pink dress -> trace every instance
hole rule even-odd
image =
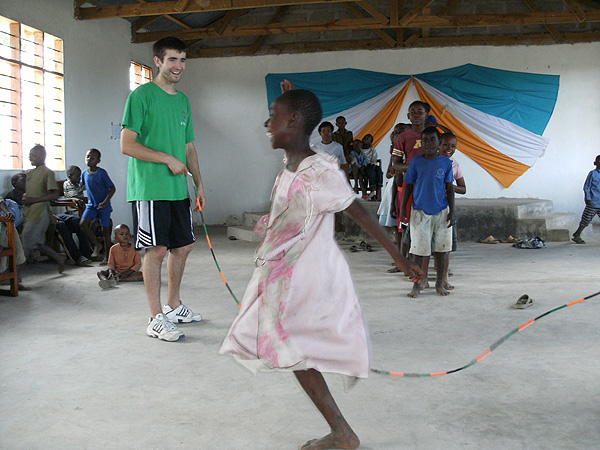
[[[271,213],[262,218],[257,227],[265,229],[265,239],[256,250],[255,269],[242,301],[242,307],[219,352],[234,355],[238,361],[254,372],[261,370],[303,370],[312,368],[322,372],[331,372],[356,377],[366,377],[369,369],[369,356],[366,329],[348,265],[334,238],[334,213],[346,209],[356,198],[337,162],[319,154],[303,159],[295,173],[284,169],[279,175],[273,188]]]

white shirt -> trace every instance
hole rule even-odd
[[[344,165],[348,163],[347,162],[344,155],[343,148],[339,143],[332,141],[331,143],[326,145],[321,142],[312,145],[313,150],[318,153],[326,153],[331,155],[335,157],[340,165]]]

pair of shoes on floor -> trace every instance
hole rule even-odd
[[[371,245],[366,243],[365,241],[361,241],[359,245],[363,250],[368,252],[372,252],[374,251]]]
[[[499,240],[496,239],[491,235],[486,238],[479,241],[480,243],[491,244],[495,244],[499,243]]]
[[[534,300],[526,294],[525,294],[521,296],[513,306],[514,308],[519,309],[524,309],[534,304]]]
[[[116,287],[117,281],[114,277],[109,277],[111,278],[104,279],[100,279],[98,283],[99,285],[102,289],[108,289],[112,287]]]
[[[577,244],[585,244],[585,241],[579,236],[573,236],[571,240]]]
[[[181,338],[185,337],[184,333],[176,327],[175,322],[184,322],[188,323],[202,320],[202,316],[198,313],[194,313],[188,308],[182,304],[174,309],[167,305],[163,305],[163,314],[157,314],[155,318],[150,318],[148,326],[146,331],[148,336],[171,342],[176,341]]]

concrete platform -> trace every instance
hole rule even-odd
[[[183,302],[205,315],[202,323],[182,325],[187,339],[174,344],[146,337],[148,309],[142,284],[126,284],[101,292],[95,274],[99,267],[70,267],[60,276],[49,262],[27,267],[24,281],[34,289],[15,298],[0,297],[0,338],[2,345],[0,364],[0,449],[114,449],[293,450],[307,440],[328,433],[326,424],[289,373],[251,375],[231,358],[218,355],[218,348],[238,310],[220,278],[200,228],[198,244],[191,255],[183,282]],[[346,417],[362,439],[362,450],[437,449],[508,450],[591,450],[600,447],[600,389],[600,296],[550,314],[511,338],[480,363],[456,374],[433,378],[400,379],[373,374],[346,393],[338,376],[327,376],[332,391]],[[417,300],[405,297],[411,286],[402,275],[386,273],[391,259],[382,251],[350,253],[343,247],[353,271],[371,337],[372,367],[405,372],[442,372],[468,363],[504,334],[547,311],[600,290],[598,271],[600,238],[593,236],[583,245],[550,242],[544,250],[520,250],[504,244],[461,243],[451,260],[455,289],[449,297],[439,297],[429,288]],[[208,228],[220,266],[234,291],[240,298],[252,272],[254,243],[227,240],[225,228]],[[537,301],[525,311],[511,308],[520,295],[527,293]]]

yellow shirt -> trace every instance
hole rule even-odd
[[[37,167],[26,172],[26,183],[25,198],[34,198],[44,196],[50,193],[51,190],[57,190],[58,188],[53,171],[43,165]],[[42,202],[23,207],[23,212],[25,221],[37,221],[46,214],[50,214],[50,209],[49,202]]]

